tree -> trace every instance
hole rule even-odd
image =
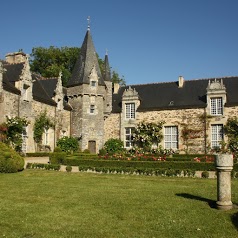
[[[77,59],[80,52],[80,48],[76,47],[63,47],[59,48],[52,46],[48,47],[50,48],[38,47],[32,49],[32,50],[30,63],[32,71],[38,73],[44,77],[56,77],[58,76],[60,71],[62,72],[62,81],[64,86],[66,85],[69,78],[71,77],[72,71]]]
[[[121,78],[118,73],[114,70],[112,72],[112,82],[113,84],[117,83],[122,86],[125,86],[126,84],[126,82],[123,75]]]
[[[66,86],[69,79],[71,77],[74,66],[80,53],[80,48],[76,47],[63,47],[59,48],[52,46],[48,48],[40,47],[36,47],[32,49],[30,64],[32,71],[37,73],[45,77],[57,77],[61,70],[62,74],[62,78],[63,86]],[[125,80],[123,76],[121,78],[119,75],[114,69],[112,72],[112,83],[118,83],[121,85],[125,85]],[[100,69],[102,74],[103,74],[105,70],[105,64],[104,60],[100,59],[98,55],[97,56],[98,60]]]

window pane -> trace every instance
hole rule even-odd
[[[212,125],[211,132],[211,146],[212,148],[219,147],[219,148],[221,147],[221,143],[223,139],[223,126],[222,124],[218,124],[216,125]]]
[[[222,97],[218,97],[220,98],[211,98],[210,102],[211,112],[210,110],[211,115],[222,115],[223,113],[223,106]]]
[[[165,134],[164,133],[165,148],[168,149],[178,149],[178,127],[176,126],[169,126],[164,128]]]
[[[133,103],[127,103],[125,104],[126,114],[126,119],[134,119],[135,117],[135,104]]]

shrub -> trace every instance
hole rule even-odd
[[[99,155],[102,156],[106,155],[107,153],[107,151],[103,148],[99,150]]]
[[[26,153],[26,157],[48,157],[49,155],[49,153],[47,152],[36,152],[34,153]]]
[[[53,164],[65,164],[66,154],[65,152],[54,152],[50,154],[49,159],[50,163]]]
[[[114,139],[113,138],[109,139],[104,145],[104,148],[108,154],[115,154],[123,152],[124,150],[123,142],[119,139]]]
[[[54,150],[54,152],[62,152],[62,149],[59,147],[55,147]]]
[[[69,172],[73,171],[72,170],[72,166],[68,165],[66,167],[66,171]]]
[[[209,172],[207,171],[203,171],[201,175],[202,178],[209,178]]]
[[[88,154],[90,154],[90,150],[89,149],[85,149],[83,152],[83,153]]]
[[[16,152],[5,144],[1,142],[0,143],[0,172],[5,173],[16,173],[14,172],[22,171],[24,168],[24,159]]]
[[[62,151],[67,152],[72,152],[72,151],[74,152],[78,150],[78,140],[76,138],[64,136],[65,137],[63,137],[57,141],[57,147],[59,147]]]

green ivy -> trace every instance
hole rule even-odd
[[[35,120],[34,129],[34,138],[35,142],[39,144],[42,143],[42,136],[44,132],[45,129],[49,129],[50,127],[54,127],[54,123],[52,122],[50,118],[48,118],[45,110],[45,112],[40,114]]]
[[[228,138],[228,142],[227,146],[229,150],[237,156],[238,154],[238,118],[236,117],[231,117],[233,118],[228,118],[226,125],[224,127],[224,131]]]

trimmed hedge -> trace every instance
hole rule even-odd
[[[48,152],[37,152],[33,153],[26,153],[26,157],[47,157],[51,154]]]
[[[214,163],[194,162],[185,162],[187,161],[182,162],[172,161],[173,162],[163,161],[138,161],[116,160],[101,160],[83,159],[79,159],[64,157],[65,156],[61,153],[57,153],[57,155],[53,153],[50,157],[50,163],[55,164],[60,164],[65,165],[86,167],[97,168],[103,167],[110,168],[151,168],[155,169],[159,168],[174,169],[190,169],[198,171],[210,170],[215,170],[215,166]]]
[[[58,164],[51,164],[35,163],[27,163],[26,168],[29,169],[39,169],[54,170],[59,171],[61,166]]]
[[[3,173],[14,173],[20,171],[22,171],[24,168],[24,159],[15,151],[11,148],[9,147],[5,144],[1,142],[0,143],[0,172]]]

